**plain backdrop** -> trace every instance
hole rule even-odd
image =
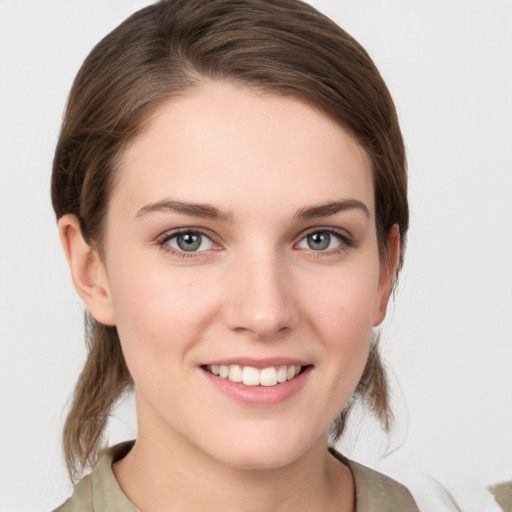
[[[396,298],[383,330],[383,348],[392,378],[396,425],[390,438],[383,437],[373,419],[361,414],[358,428],[351,431],[339,447],[345,454],[388,473],[409,485],[425,510],[456,510],[442,487],[451,493],[463,511],[497,510],[485,487],[512,478],[512,133],[512,0],[320,0],[312,2],[360,41],[374,59],[395,98],[407,146],[410,172],[411,229],[405,267]],[[72,488],[63,465],[60,441],[62,424],[70,394],[85,355],[83,339],[83,306],[73,290],[59,242],[49,196],[51,162],[66,98],[74,76],[91,47],[128,15],[149,2],[130,0],[0,0],[0,512],[49,511],[70,495]],[[137,432],[130,398],[118,407],[108,435],[111,442],[134,437]]]

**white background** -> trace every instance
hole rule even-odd
[[[407,258],[395,306],[391,308],[383,336],[386,359],[392,370],[396,428],[388,443],[368,418],[358,436],[351,432],[341,449],[356,459],[379,468],[409,484],[425,510],[453,510],[436,479],[454,495],[463,511],[495,510],[485,486],[512,478],[512,111],[512,0],[387,0],[319,0],[313,3],[359,40],[374,58],[395,98],[407,145],[410,173],[411,228]],[[0,0],[0,512],[49,511],[72,492],[62,461],[60,435],[67,402],[84,357],[81,303],[73,291],[59,243],[49,196],[51,162],[67,93],[77,69],[94,44],[128,15],[148,2],[131,0]],[[111,430],[111,442],[136,435],[130,402],[119,408]]]

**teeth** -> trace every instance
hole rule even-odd
[[[237,383],[241,382],[248,386],[273,386],[292,379],[299,374],[302,368],[300,365],[296,365],[273,367],[268,367],[260,370],[251,366],[242,367],[238,365],[213,365],[205,367],[213,374]]]
[[[230,365],[229,370],[228,379],[233,382],[242,382],[243,378],[243,374],[242,369],[239,365]]]
[[[281,366],[277,371],[277,381],[280,383],[285,382],[287,379],[287,367],[285,366]]]
[[[245,385],[251,386],[255,386],[259,385],[260,381],[260,373],[258,369],[251,367],[244,367],[242,374],[242,380]]]
[[[275,368],[273,367],[269,367],[271,368],[266,368],[260,371],[260,384],[263,386],[273,386],[277,384],[277,372]]]

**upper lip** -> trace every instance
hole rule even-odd
[[[225,366],[238,365],[242,367],[251,367],[259,369],[262,369],[270,367],[291,366],[306,366],[312,364],[307,361],[295,358],[287,357],[257,358],[247,357],[235,357],[231,358],[213,360],[205,362],[200,366],[212,365]]]

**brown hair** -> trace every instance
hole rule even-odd
[[[407,184],[404,146],[393,102],[384,82],[366,51],[350,36],[333,22],[310,6],[298,0],[162,0],[135,13],[109,34],[95,47],[83,63],[71,90],[55,155],[52,179],[52,199],[57,218],[69,213],[78,217],[84,239],[101,253],[101,243],[109,196],[114,185],[117,163],[127,146],[141,130],[144,122],[159,104],[202,82],[220,80],[276,94],[298,98],[325,113],[350,133],[367,152],[373,163],[376,211],[376,225],[381,257],[386,255],[388,233],[394,224],[398,224],[401,237],[402,258],[408,223]],[[113,404],[132,381],[122,354],[116,328],[101,325],[91,318],[87,361],[78,381],[64,430],[64,449],[70,474],[75,477],[88,465],[94,463],[104,428]],[[365,370],[352,398],[333,425],[333,436],[340,437],[352,404],[358,398],[366,402],[388,428],[390,418],[386,379],[377,348],[374,341]]]

